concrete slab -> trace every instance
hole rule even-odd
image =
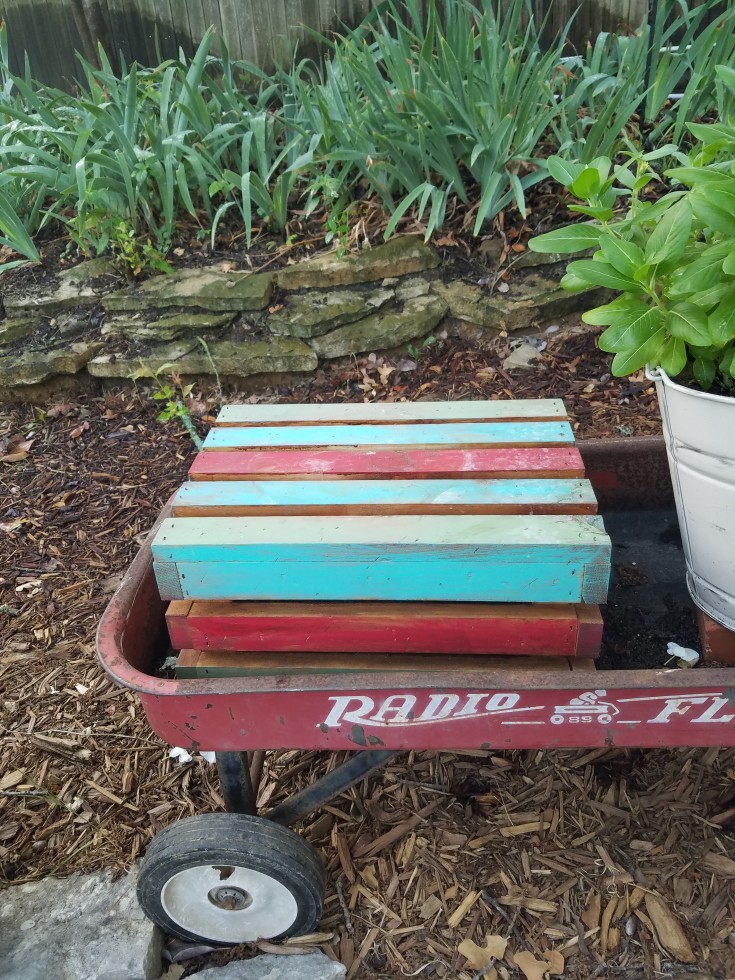
[[[65,879],[52,878],[8,888],[0,893],[0,980],[156,980],[161,974],[162,935],[145,916],[137,902],[135,891],[136,874],[131,874],[114,880],[110,870],[87,875],[77,874]]]
[[[208,968],[194,975],[198,980],[343,980],[347,971],[343,964],[330,960],[327,956],[319,952],[301,955],[261,955],[249,960],[232,962],[222,968]]]

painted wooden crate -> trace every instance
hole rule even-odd
[[[328,406],[232,406],[224,408],[191,472],[194,479],[176,495],[173,518],[163,523],[153,545],[157,579],[164,598],[201,600],[338,601],[600,602],[606,596],[611,546],[598,516],[591,486],[580,478],[581,466],[563,404],[557,400]],[[230,480],[220,479],[223,458]],[[554,448],[565,454],[549,459]]]
[[[161,596],[173,600],[168,619],[173,645],[180,649],[264,652],[460,653],[595,656],[602,628],[596,603],[605,600],[611,550],[561,400],[225,407],[173,503],[173,517],[162,524],[152,546]]]

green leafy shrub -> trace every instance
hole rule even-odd
[[[654,203],[643,198],[641,193],[654,177],[651,161],[675,150],[667,146],[652,154],[633,154],[628,164],[614,167],[603,157],[586,166],[554,159],[548,163],[555,177],[581,202],[570,209],[593,218],[594,222],[558,229],[531,240],[530,248],[539,252],[572,253],[595,248],[591,258],[570,262],[561,284],[574,292],[594,285],[606,286],[622,294],[607,305],[590,310],[582,316],[586,322],[607,327],[598,340],[601,349],[614,353],[612,372],[618,376],[636,372],[647,364],[664,369],[672,378],[690,368],[697,383],[707,390],[717,378],[729,389],[735,384],[735,128],[730,122],[688,125],[698,143],[689,157],[677,154],[684,165],[665,171],[675,187]],[[718,66],[716,75],[729,90],[735,93],[735,70]],[[621,199],[628,203],[627,215],[614,218],[614,210]]]

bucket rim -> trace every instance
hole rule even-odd
[[[672,380],[661,366],[652,369],[650,365],[646,365],[645,372],[647,379],[657,383],[661,383],[666,387],[686,395],[716,403],[720,403],[730,405],[735,405],[735,395],[719,395],[704,391],[700,389],[692,388],[679,384]]]

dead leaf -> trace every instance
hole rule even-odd
[[[550,976],[562,975],[564,971],[564,957],[560,952],[553,950],[545,954],[543,960],[539,960],[529,951],[515,953],[513,957],[517,966],[524,974],[527,980],[546,980]]]
[[[17,462],[24,460],[28,457],[28,453],[25,451],[18,452],[9,453],[0,457],[0,462],[8,463],[12,463]]]
[[[679,921],[668,908],[666,904],[661,897],[653,894],[647,893],[645,897],[645,905],[660,945],[678,961],[686,963],[694,963],[696,959],[686,937]]]
[[[15,451],[19,451],[28,452],[34,443],[34,439],[24,439],[22,435],[18,434],[13,436],[9,439],[9,446]]]
[[[581,915],[581,920],[587,929],[593,929],[599,926],[600,922],[601,900],[599,893],[595,892],[590,894],[585,912]]]
[[[70,434],[72,439],[79,439],[85,430],[86,432],[89,428],[89,422],[86,421],[74,429]]]
[[[493,966],[488,965],[494,960],[499,960],[503,958],[508,942],[501,935],[486,935],[484,947],[480,947],[470,939],[463,940],[458,946],[458,951],[473,969],[479,970],[487,966],[484,976],[490,980],[497,974]]]
[[[185,249],[180,247],[176,247],[178,248],[173,249],[173,254],[178,257],[181,257],[185,255]]]
[[[221,263],[221,271],[225,273],[230,272],[236,269],[236,263],[231,261],[226,261]]]

